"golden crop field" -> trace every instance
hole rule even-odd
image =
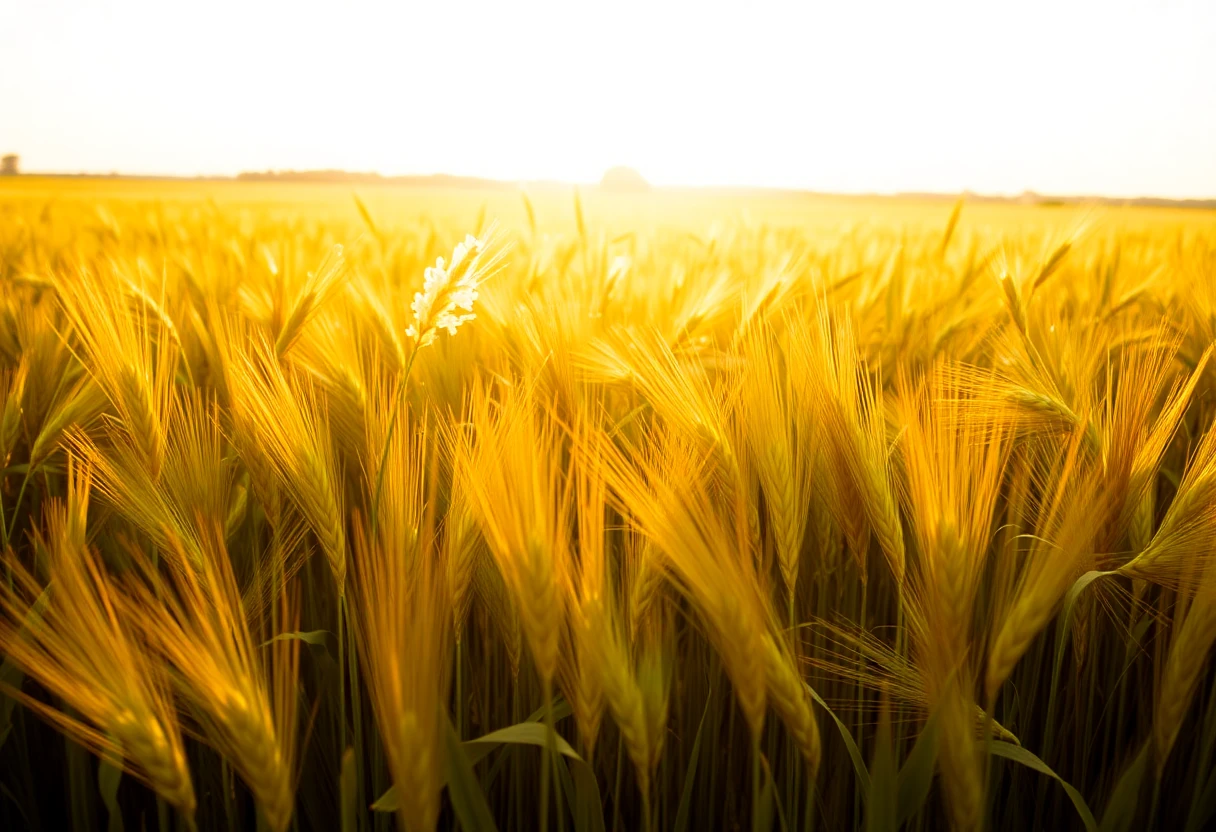
[[[1216,815],[1216,430],[1216,213],[662,191],[632,196],[554,188],[535,192],[14,177],[0,185],[0,828],[145,830],[678,830],[1204,830]]]

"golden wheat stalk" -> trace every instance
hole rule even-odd
[[[431,832],[438,822],[444,769],[444,737],[449,673],[448,646],[449,633],[443,576],[434,565],[434,531],[426,523],[409,551],[394,550],[377,541],[360,524],[356,529],[352,561],[352,612],[367,684],[394,783],[401,798],[398,812],[404,827],[412,832]],[[415,497],[421,503],[422,491],[414,491]]]
[[[476,570],[478,566],[480,539],[477,533],[476,523],[466,498],[464,488],[453,490],[452,500],[444,518],[442,562],[445,566],[448,590],[451,601],[454,636],[457,643],[462,642],[465,624],[473,597]]]
[[[275,335],[274,355],[281,360],[299,339],[304,329],[318,312],[328,297],[332,294],[345,271],[345,263],[343,246],[335,244],[327,254],[317,271],[309,272],[297,295],[283,317],[282,324]]]
[[[569,612],[569,626],[573,649],[570,654],[574,667],[570,669],[571,681],[566,685],[587,756],[593,755],[604,705],[604,692],[601,676],[596,667],[595,641],[603,637],[601,630],[605,615],[602,608],[606,603],[615,607],[616,601],[608,570],[605,535],[606,491],[602,463],[595,444],[588,439],[595,434],[589,408],[580,409],[572,440],[581,451],[575,453],[573,468],[577,545],[564,586]]]
[[[990,644],[984,687],[986,697],[991,701],[1031,643],[1052,618],[1070,585],[1088,568],[1095,564],[1094,543],[1109,504],[1100,480],[1081,464],[1080,454],[1084,438],[1075,437],[1064,457],[1049,474],[1050,490],[1021,580],[994,638]]]
[[[269,663],[261,657],[232,570],[219,524],[202,537],[202,557],[196,568],[176,570],[166,583],[141,551],[128,548],[138,576],[126,581],[122,601],[124,612],[137,622],[145,639],[175,671],[176,692],[196,717],[198,735],[229,761],[249,787],[271,830],[280,832],[288,828],[294,811],[298,730],[296,720],[299,642],[292,639],[271,640]],[[295,613],[285,587],[281,587],[279,619],[286,628],[292,627]]]
[[[120,280],[104,280],[83,269],[73,280],[58,280],[56,287],[63,311],[79,344],[78,358],[107,397],[119,416],[117,424],[133,447],[139,450],[145,465],[154,476],[158,474],[163,460],[165,437],[163,421],[174,376],[176,345],[160,324],[146,315],[132,312],[127,301],[125,288]]]
[[[898,409],[902,425],[900,447],[904,464],[904,501],[917,543],[918,558],[904,594],[913,654],[923,680],[927,709],[942,719],[942,773],[952,825],[957,829],[977,829],[982,816],[982,758],[975,740],[975,671],[971,657],[977,640],[972,623],[975,616],[976,597],[990,547],[989,540],[1009,454],[1008,435],[1001,426],[987,427],[968,417],[971,406],[953,373],[940,364],[918,385],[906,375],[900,377]]]
[[[29,370],[28,361],[23,358],[15,371],[0,372],[0,467],[5,467],[17,445],[20,434],[25,386]]]
[[[51,584],[44,591],[34,576],[10,554],[5,558],[13,583],[0,585],[0,650],[35,680],[62,699],[70,713],[12,688],[5,691],[100,757],[123,761],[126,769],[187,816],[193,816],[196,800],[183,748],[177,715],[169,692],[166,668],[147,652],[132,625],[116,603],[110,577],[86,539],[86,523],[91,473],[72,464],[69,468],[69,492],[66,504],[57,502],[47,509],[47,533],[36,537],[47,558]]]
[[[772,636],[766,634],[761,640],[768,700],[781,718],[807,765],[813,780],[821,764],[822,746],[818,726],[814,716],[810,694],[788,649],[783,649]]]
[[[748,555],[752,542],[745,510],[736,503],[729,512],[720,511],[706,488],[705,458],[678,436],[665,435],[661,446],[655,446],[634,465],[610,445],[603,448],[607,477],[617,499],[654,546],[664,554],[665,567],[678,578],[678,584],[693,603],[711,641],[721,655],[741,709],[754,738],[759,736],[764,723],[766,687],[763,640],[767,615],[754,565]]]
[[[1172,501],[1149,543],[1133,558],[1119,568],[1119,573],[1138,579],[1175,586],[1186,580],[1193,567],[1192,553],[1206,546],[1216,534],[1216,516],[1211,509],[1216,503],[1216,431],[1209,428],[1202,438],[1189,462]]]
[[[936,705],[941,734],[940,763],[952,828],[961,832],[981,829],[984,807],[984,753],[981,739],[976,737],[972,695],[957,679],[948,684],[946,691],[938,695]]]
[[[1216,640],[1216,568],[1209,564],[1196,595],[1192,600],[1172,642],[1161,678],[1156,700],[1153,721],[1153,740],[1157,774],[1161,776],[1207,664],[1212,645]]]
[[[86,427],[90,425],[105,411],[108,401],[104,392],[91,378],[86,377],[75,384],[53,404],[32,442],[29,455],[31,467],[35,467],[49,459],[58,447],[65,432],[72,426]]]
[[[866,543],[865,526],[872,530],[898,583],[904,581],[906,552],[890,466],[882,389],[861,362],[851,325],[834,321],[826,311],[820,314],[816,329],[807,329],[797,336],[799,354],[808,361],[809,382],[815,394],[833,480],[829,495],[836,519],[849,535],[854,554],[864,570]]]
[[[339,596],[345,593],[347,561],[346,526],[340,475],[323,403],[315,388],[305,383],[288,379],[266,343],[255,344],[250,353],[234,357],[228,363],[228,383],[234,398],[233,422],[239,447],[247,459],[260,461],[297,506],[320,543]],[[263,484],[263,493],[269,490],[268,484]]]
[[[569,549],[570,490],[566,484],[556,429],[539,409],[530,384],[524,382],[507,389],[496,418],[494,404],[485,390],[476,387],[471,398],[469,418],[476,440],[465,437],[456,448],[462,480],[470,485],[471,504],[490,552],[518,611],[524,635],[543,683],[548,686],[557,674],[560,637],[564,616],[564,599],[559,587],[565,579]]]
[[[740,411],[763,491],[773,534],[779,567],[786,587],[789,609],[793,609],[811,500],[810,488],[814,465],[818,452],[818,432],[813,429],[811,402],[798,394],[803,391],[791,381],[789,372],[782,366],[779,346],[772,331],[763,329],[747,336],[743,345],[749,360],[740,397]]]
[[[647,700],[639,681],[635,665],[630,658],[620,631],[620,625],[609,606],[598,604],[586,608],[587,624],[596,637],[585,642],[589,666],[596,674],[607,708],[620,732],[625,749],[634,768],[639,790],[645,802],[650,800],[653,765],[655,761],[654,742],[662,740],[652,735],[648,719]]]
[[[661,605],[666,581],[658,550],[644,538],[634,535],[626,557],[627,564],[626,568],[628,599],[626,606],[628,613],[628,633],[631,640],[636,641],[651,613]]]

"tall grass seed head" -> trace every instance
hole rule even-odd
[[[454,335],[461,324],[476,319],[472,309],[478,297],[478,282],[480,275],[476,268],[485,243],[472,235],[467,235],[464,241],[456,245],[449,265],[442,257],[437,258],[436,265],[425,270],[423,291],[416,293],[411,306],[414,313],[414,322],[406,331],[406,335],[414,340],[417,348],[432,344],[439,330],[446,330],[449,335]]]

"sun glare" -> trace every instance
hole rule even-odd
[[[636,2],[581,4],[546,2],[445,4],[218,2],[206,5],[61,0],[10,5],[0,35],[0,152],[19,152],[28,170],[230,175],[246,170],[331,168],[389,174],[449,173],[506,179],[596,181],[610,165],[629,164],[655,184],[776,186],[838,191],[958,191],[1190,196],[1216,194],[1216,4],[1208,2],[846,3],[718,5]]]

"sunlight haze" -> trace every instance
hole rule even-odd
[[[754,185],[851,192],[958,191],[1214,197],[1216,187],[1216,2],[750,4],[743,6],[659,3],[342,4],[245,2],[181,3],[4,0],[0,38],[0,153],[20,153],[24,171],[225,175],[265,169],[327,169],[594,182],[612,165],[629,165],[661,185]]]

